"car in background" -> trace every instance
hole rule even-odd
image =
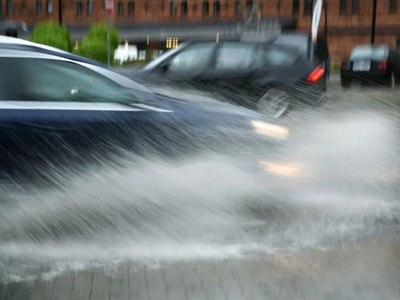
[[[227,101],[241,105],[276,118],[283,116],[294,106],[300,104],[308,104],[315,105],[321,102],[325,96],[327,80],[327,62],[326,50],[324,55],[314,55],[312,59],[307,49],[307,35],[295,35],[297,41],[290,36],[282,35],[263,42],[243,41],[222,41],[218,43],[201,41],[184,43],[154,60],[138,71],[131,75],[144,84],[163,86],[174,86],[180,89],[193,88],[220,96]]]
[[[400,63],[400,55],[397,51],[393,50],[387,45],[378,45],[374,46],[368,45],[361,45],[354,48],[350,54],[349,58],[342,62],[341,67],[341,83],[342,87],[349,88],[353,82],[357,81],[365,84],[368,83],[385,85],[393,89],[396,85],[399,77]]]
[[[118,153],[132,153],[137,156],[176,157],[180,158],[197,153],[202,150],[232,153],[236,156],[242,150],[246,153],[260,145],[260,153],[267,154],[271,149],[264,145],[276,145],[287,138],[289,133],[287,129],[276,122],[250,110],[221,103],[217,105],[205,103],[201,105],[187,101],[183,101],[159,95],[129,79],[108,69],[73,56],[67,58],[65,53],[35,44],[30,43],[25,45],[16,39],[0,37],[0,69],[8,72],[0,72],[0,169],[3,174],[15,173],[24,175],[34,170],[41,170],[46,167],[58,172],[67,166],[73,165],[85,169],[87,161],[102,162]]]

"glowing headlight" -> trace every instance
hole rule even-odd
[[[289,131],[290,130],[285,127],[265,122],[261,121],[252,121],[252,125],[254,129],[254,131],[260,134],[261,134],[272,137],[281,138],[287,138],[289,135]]]
[[[274,175],[281,177],[299,178],[304,177],[308,177],[310,174],[305,170],[304,166],[298,163],[293,162],[291,163],[278,163],[280,162],[273,163],[275,162],[260,161],[260,164],[264,170]]]

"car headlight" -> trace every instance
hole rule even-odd
[[[264,135],[277,138],[286,139],[289,135],[289,129],[285,127],[261,121],[253,121],[251,122],[255,132]]]

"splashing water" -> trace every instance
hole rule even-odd
[[[375,113],[349,111],[338,115],[306,115],[286,120],[292,131],[292,139],[274,161],[265,161],[261,172],[254,173],[241,168],[241,162],[221,155],[205,154],[183,164],[147,159],[142,159],[123,168],[109,167],[88,169],[85,173],[64,175],[59,186],[52,188],[21,189],[11,185],[1,185],[0,236],[0,277],[11,279],[29,279],[43,269],[50,275],[66,269],[78,269],[127,259],[148,264],[172,261],[241,257],[260,252],[297,251],[330,247],[342,242],[399,227],[399,205],[398,200],[399,164],[397,144],[398,128],[396,123],[386,116]]]

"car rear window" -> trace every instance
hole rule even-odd
[[[300,52],[304,55],[308,54],[307,53],[308,45],[308,40],[306,36],[299,36],[291,35],[289,36],[281,36],[276,39],[273,44],[276,45],[283,46],[287,46],[293,48],[294,48]]]
[[[367,47],[359,47],[361,48],[356,48],[351,52],[350,56],[350,60],[364,59],[375,60],[382,60],[387,58],[388,54],[388,49],[383,47],[379,48]]]

